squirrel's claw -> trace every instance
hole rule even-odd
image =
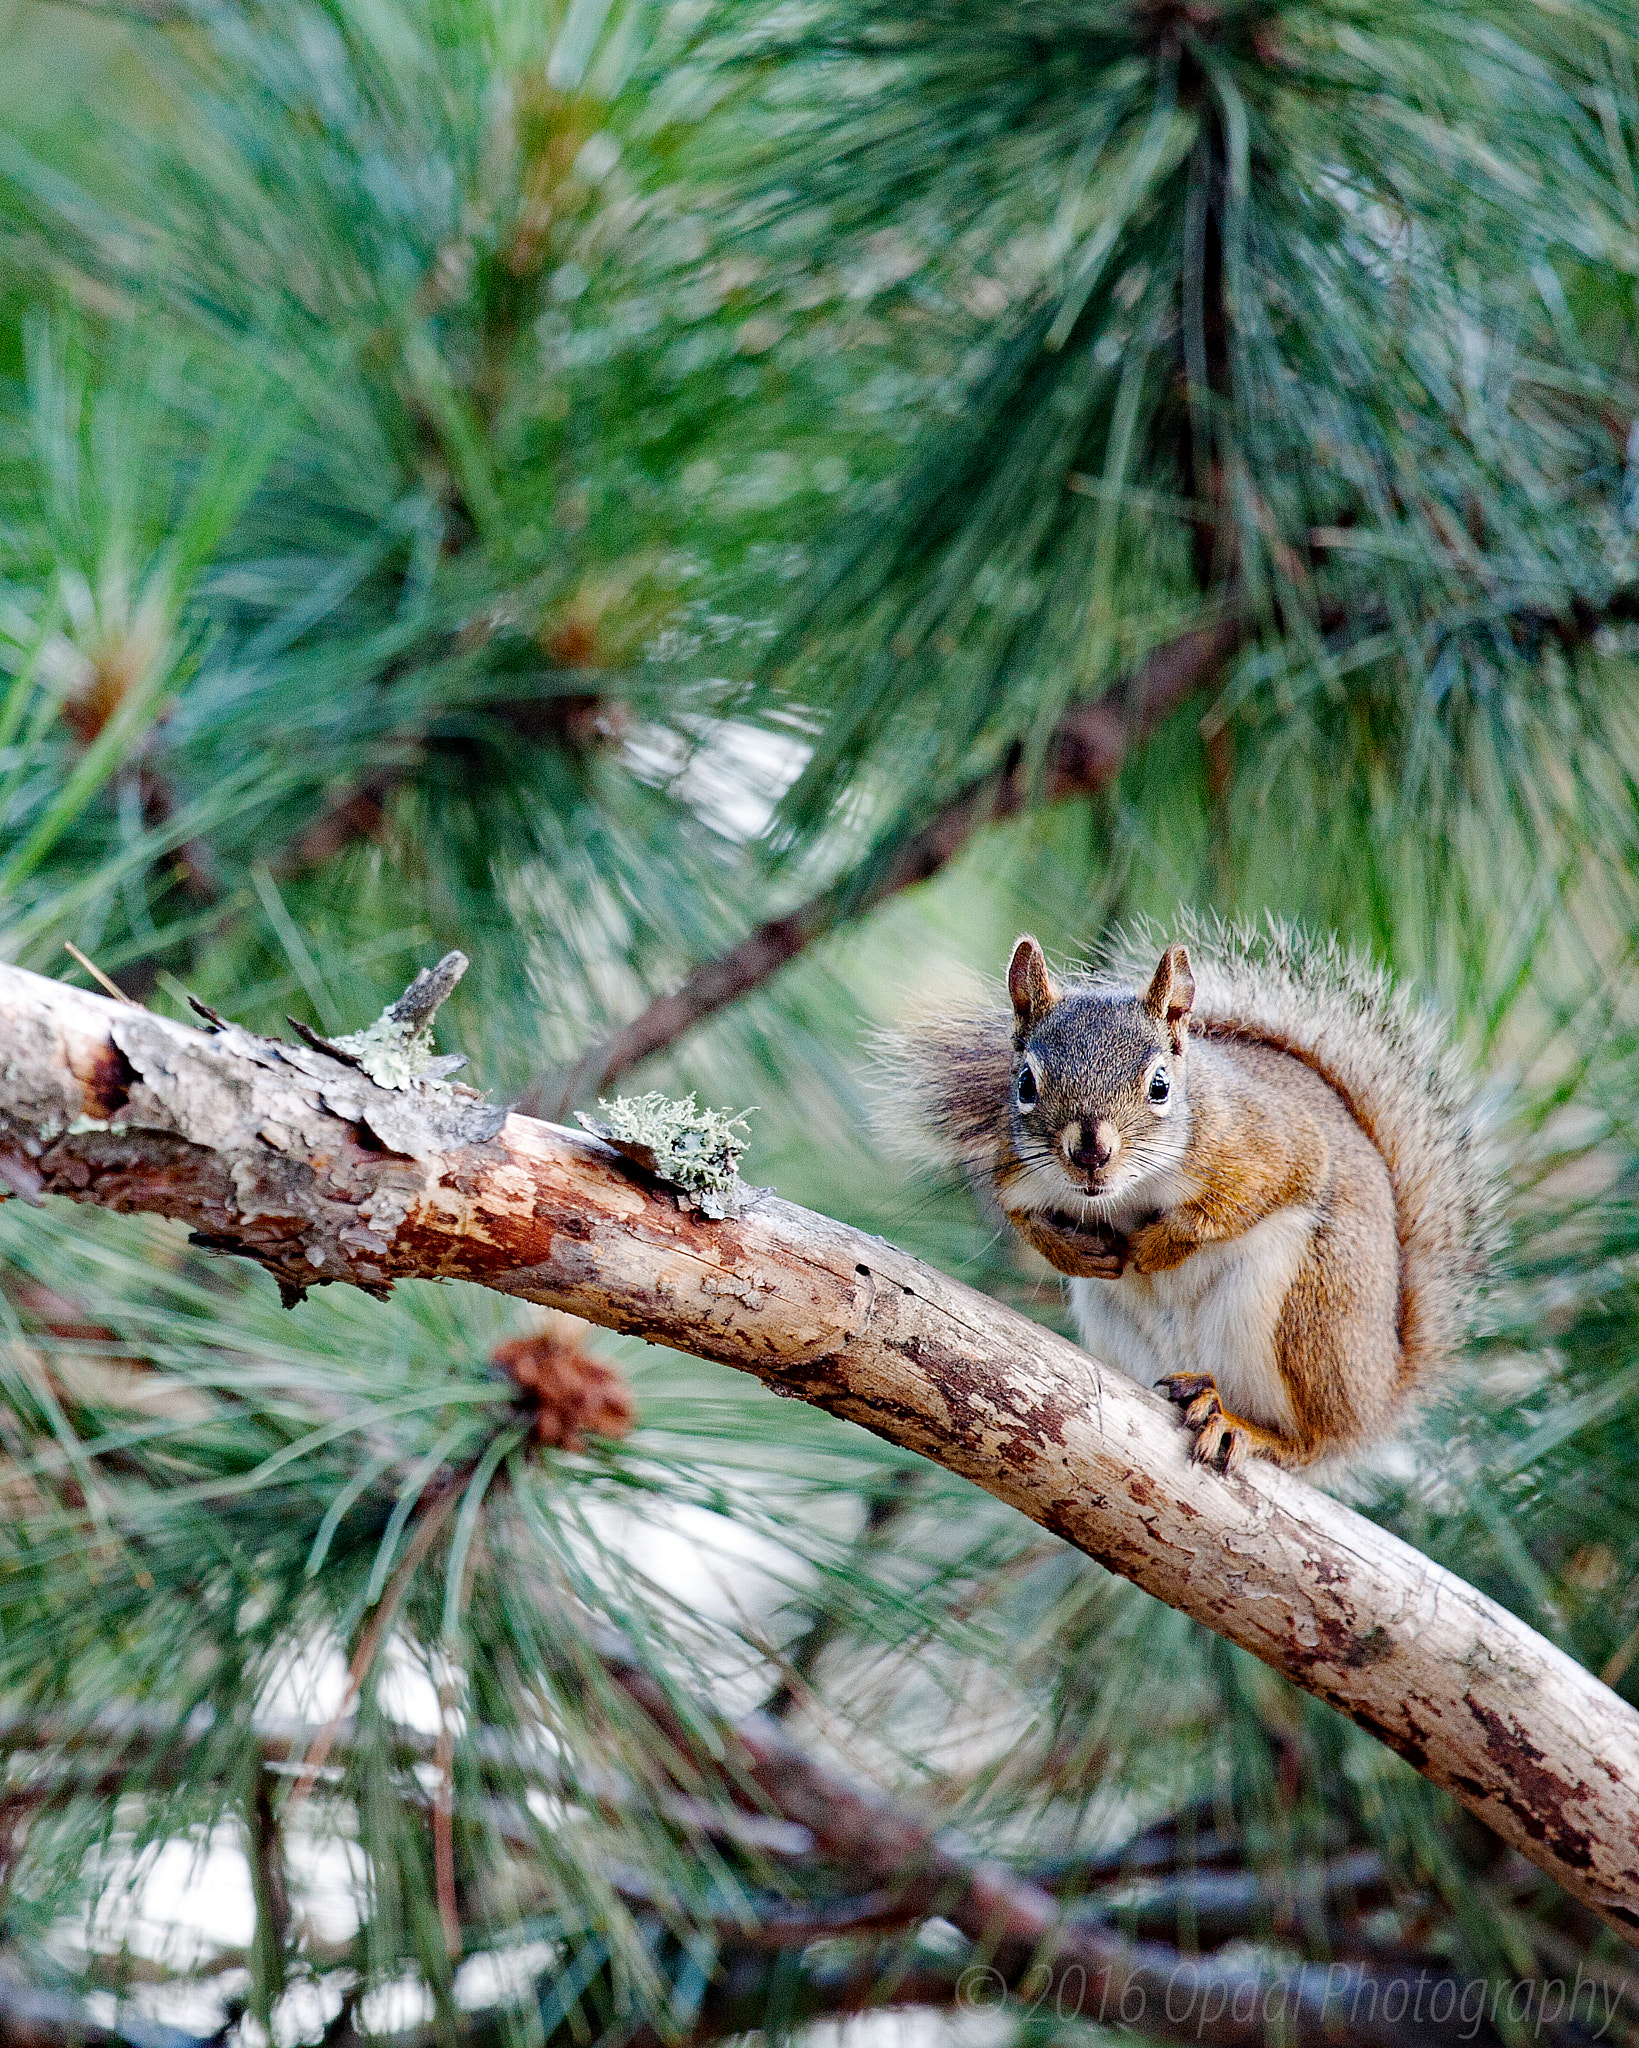
[[[1225,1476],[1235,1473],[1246,1459],[1249,1447],[1247,1433],[1225,1416],[1220,1409],[1216,1416],[1197,1433],[1191,1448],[1192,1462],[1210,1466]]]
[[[1163,1377],[1155,1383],[1157,1391],[1162,1392],[1167,1399],[1179,1404],[1191,1403],[1199,1396],[1210,1393],[1216,1400],[1217,1392],[1215,1378],[1211,1373],[1179,1372]]]
[[[1183,1422],[1194,1434],[1190,1455],[1193,1463],[1208,1465],[1226,1475],[1235,1472],[1243,1462],[1250,1448],[1246,1431],[1224,1412],[1214,1378],[1210,1373],[1182,1372],[1167,1376],[1157,1383],[1157,1390],[1184,1409]]]

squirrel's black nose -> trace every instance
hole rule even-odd
[[[1066,1157],[1073,1166],[1086,1173],[1099,1172],[1108,1167],[1120,1149],[1120,1133],[1112,1121],[1104,1118],[1089,1128],[1080,1124],[1072,1124],[1062,1133]]]

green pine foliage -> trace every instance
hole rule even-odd
[[[840,801],[918,813],[981,762],[1041,742],[1067,701],[1099,693],[1149,649],[1217,608],[1243,610],[1262,638],[1226,696],[1260,793],[1282,777],[1326,788],[1391,756],[1402,818],[1458,810],[1495,754],[1508,779],[1562,743],[1517,673],[1554,632],[1580,634],[1632,587],[1632,539],[1619,510],[1625,346],[1614,363],[1570,312],[1570,294],[1624,303],[1634,268],[1630,63],[1621,11],[1353,5],[1024,6],[979,33],[960,11],[841,1],[837,6],[714,9],[696,66],[742,109],[737,237],[762,260],[770,302],[831,307],[870,282],[882,377],[914,348],[942,373],[911,451],[818,557],[764,669],[775,704],[820,693],[830,715],[784,813],[798,833]],[[1578,721],[1600,717],[1587,679],[1572,695]]]
[[[449,945],[474,962],[439,1024],[497,1096],[553,1073],[762,918],[871,864],[996,763],[1039,767],[1054,720],[1202,619],[1246,622],[1234,669],[1133,753],[1113,790],[996,827],[934,881],[838,934],[617,1092],[758,1105],[742,1170],[1058,1321],[1057,1289],[953,1188],[910,1182],[873,1139],[868,1033],[996,969],[1019,928],[1073,954],[1117,918],[1194,907],[1334,928],[1443,1001],[1490,1082],[1516,1160],[1506,1278],[1490,1330],[1438,1409],[1350,1484],[1362,1503],[1639,1699],[1639,1210],[1639,843],[1633,689],[1639,42],[1626,7],[1417,0],[1033,0],[991,13],[871,0],[567,0],[135,0],[128,11],[9,0],[0,116],[0,957],[78,979],[63,942],[176,1015],[190,991],[256,1027],[356,1031]],[[948,1475],[702,1363],[594,1338],[632,1385],[636,1429],[554,1446],[494,1353],[536,1323],[479,1289],[404,1286],[386,1303],[327,1290],[287,1313],[269,1283],[147,1221],[0,1209],[0,1973],[206,2038],[602,2041],[792,2031],[860,1973],[885,2003],[907,1970],[955,1975],[967,1953],[936,1919],[777,1947],[757,1926],[860,1902],[716,1762],[732,1721],[762,1704],[836,1768],[901,1794],[1107,1923],[1182,1951],[1533,1976],[1631,1964],[1617,1943],[1363,1733]],[[146,1876],[194,1856],[242,1887],[244,1927],[217,1943],[133,1918]]]

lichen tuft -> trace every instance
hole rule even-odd
[[[639,1097],[599,1101],[602,1120],[578,1112],[582,1125],[667,1183],[682,1190],[703,1213],[718,1218],[737,1212],[742,1191],[737,1166],[748,1141],[744,1118],[751,1113],[701,1108],[692,1092],[683,1100],[673,1100],[654,1090]]]

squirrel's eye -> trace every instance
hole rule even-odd
[[[1170,1092],[1170,1080],[1164,1068],[1157,1068],[1151,1077],[1147,1091],[1148,1099],[1153,1103],[1162,1103],[1168,1100]]]
[[[1027,1066],[1020,1073],[1017,1084],[1017,1100],[1021,1108],[1028,1109],[1036,1105],[1039,1098],[1037,1081],[1031,1068]]]

